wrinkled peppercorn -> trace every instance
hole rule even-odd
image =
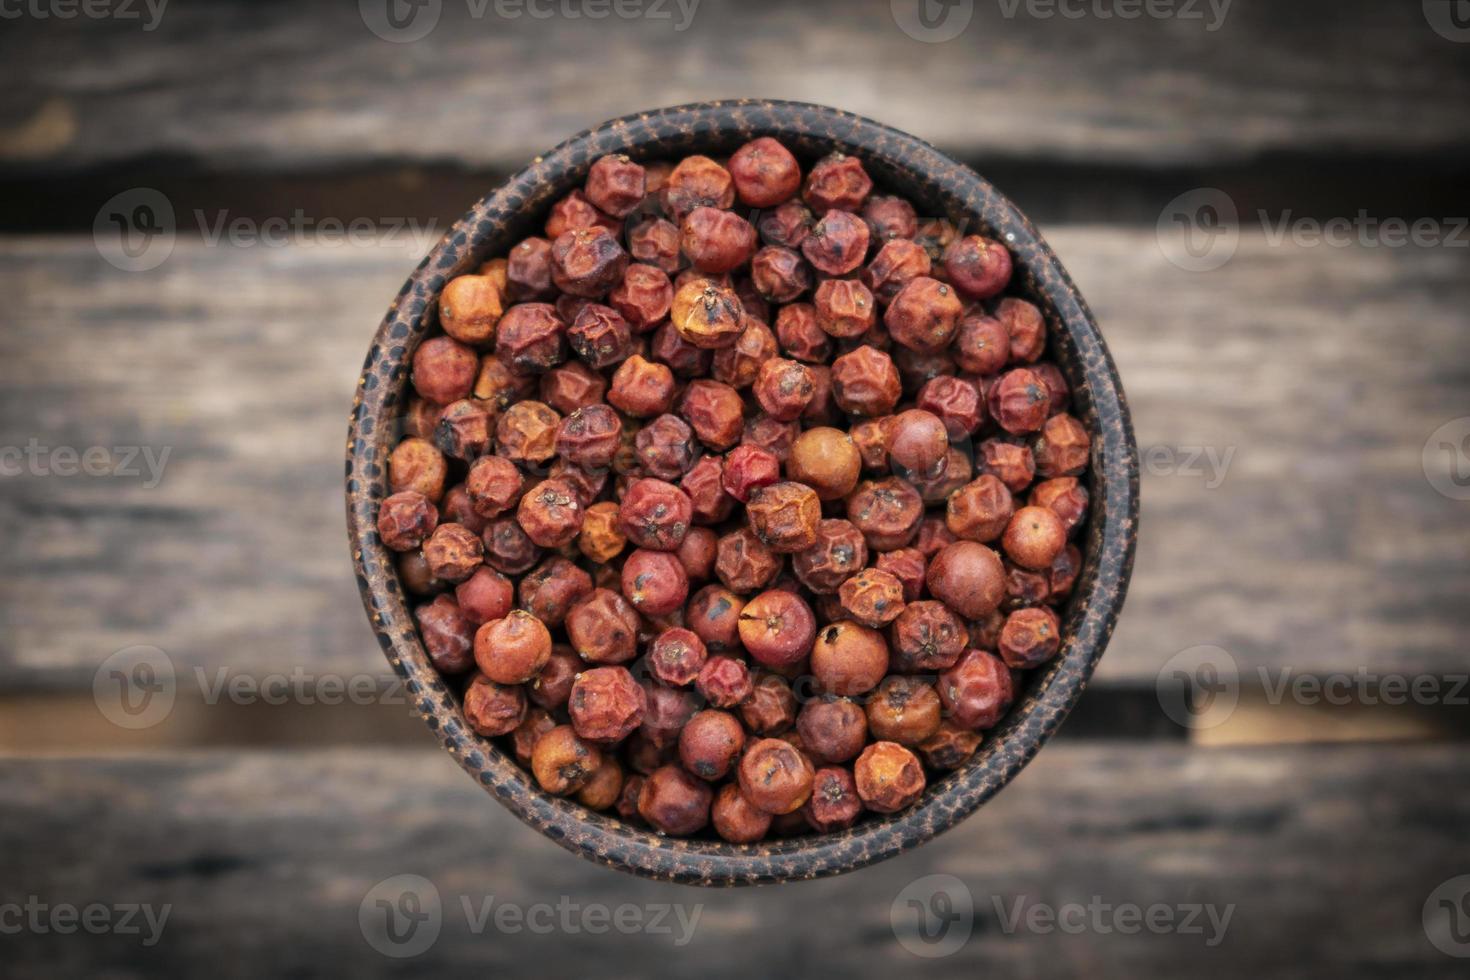
[[[950,495],[947,502],[946,521],[948,529],[957,537],[983,543],[993,542],[1002,535],[1014,511],[1013,495],[998,478],[989,474],[984,474]]]
[[[832,337],[844,339],[860,337],[873,328],[877,320],[877,304],[873,295],[862,282],[851,279],[827,279],[818,287],[813,299],[813,307],[817,324],[823,332]]]
[[[903,547],[913,539],[924,513],[923,501],[912,485],[897,477],[884,480],[861,482],[847,500],[847,517],[864,535],[870,548],[876,551],[887,551]]]
[[[687,628],[675,628],[664,631],[650,644],[648,654],[649,667],[655,677],[664,684],[674,687],[686,687],[694,682],[708,658],[706,646],[697,634]]]
[[[842,583],[838,593],[843,611],[852,619],[866,626],[877,629],[887,625],[899,616],[905,607],[904,586],[893,574],[877,568],[869,568],[862,570]]]
[[[934,686],[926,681],[912,676],[894,675],[884,679],[868,701],[866,710],[869,730],[875,739],[895,742],[911,748],[916,748],[938,731],[941,721],[942,705]]]
[[[534,464],[544,463],[555,455],[555,440],[561,416],[549,406],[539,401],[523,400],[512,405],[501,414],[496,424],[496,445],[498,454],[515,462]]]
[[[981,735],[946,718],[935,733],[918,746],[919,753],[930,768],[941,771],[947,771],[957,769],[971,758],[980,745]]]
[[[468,397],[471,393],[479,366],[479,359],[472,348],[448,336],[426,339],[414,353],[412,360],[412,385],[419,396],[439,405],[445,405]]]
[[[677,273],[683,265],[680,249],[680,233],[677,226],[663,218],[647,217],[636,224],[627,232],[628,250],[635,262],[655,266],[668,276]]]
[[[1027,368],[1017,368],[1003,374],[987,392],[987,408],[990,414],[1003,429],[1012,434],[1026,434],[1041,429],[1046,419],[1050,398],[1049,389],[1039,375]]]
[[[755,208],[772,208],[794,197],[801,188],[801,174],[799,165],[793,155],[776,140],[769,137],[761,137],[740,147],[729,159],[729,169],[740,203]]]
[[[817,526],[821,516],[821,507],[817,495],[810,487],[791,481],[785,481],[758,488],[751,493],[747,507],[747,515],[750,527],[764,544],[777,554],[796,553],[812,547],[817,541]]]
[[[872,417],[885,415],[891,412],[901,396],[901,382],[896,366],[888,355],[870,346],[865,345],[837,358],[832,365],[833,397],[840,408],[849,413]]]
[[[514,601],[514,587],[508,578],[491,568],[482,566],[467,579],[455,587],[456,600],[461,612],[468,621],[476,626],[487,622],[505,617],[512,608]]]
[[[1027,669],[1039,666],[1054,657],[1060,648],[1060,626],[1058,618],[1052,610],[1042,607],[1028,607],[1015,610],[1007,617],[999,638],[998,651],[1008,666],[1015,669]]]
[[[1004,326],[1000,321],[976,308],[967,313],[960,321],[952,350],[958,366],[964,370],[978,375],[989,376],[997,374],[1004,368],[1010,357],[1009,337]]]
[[[837,151],[818,160],[809,173],[802,191],[804,200],[819,216],[835,209],[840,209],[845,212],[859,211],[874,187],[861,162],[856,158]]]
[[[485,623],[475,632],[474,653],[476,662],[484,675],[499,684],[519,684],[529,680],[538,673],[550,658],[552,647],[551,636],[545,625],[532,614],[524,610],[512,610],[505,618]]]
[[[730,211],[707,207],[699,207],[690,212],[681,222],[681,247],[693,266],[703,273],[717,275],[727,273],[745,264],[755,251],[757,236],[755,228],[744,219]]]
[[[798,362],[781,358],[772,358],[761,365],[752,389],[757,401],[765,412],[774,419],[785,422],[793,421],[800,417],[815,393],[811,369]]]
[[[692,507],[689,496],[675,486],[659,479],[646,478],[633,481],[623,495],[619,516],[619,527],[627,538],[639,547],[662,551],[676,550],[688,531],[692,517]]]
[[[869,289],[877,302],[885,306],[889,305],[902,289],[916,279],[930,276],[932,266],[929,256],[919,244],[904,238],[885,242],[862,273],[863,282]]]
[[[783,564],[781,556],[768,546],[750,528],[740,528],[721,537],[717,543],[715,571],[721,582],[730,590],[737,593],[751,593],[768,586],[781,571]]]
[[[417,607],[414,611],[414,618],[431,662],[442,674],[451,675],[463,673],[474,666],[473,643],[475,624],[465,614],[454,597],[439,595],[431,602]]]
[[[517,521],[536,545],[546,548],[557,548],[574,541],[582,525],[583,509],[576,491],[566,480],[548,479],[538,484],[523,496],[517,510]]]
[[[553,283],[565,293],[594,300],[605,295],[622,279],[630,259],[615,236],[603,226],[568,230],[553,242],[551,250],[551,270]]]
[[[855,270],[861,265],[868,249],[870,237],[868,227],[861,219],[846,211],[833,210],[826,213],[803,239],[800,246],[802,253],[815,269],[828,276],[842,276]]]
[[[1050,508],[1061,519],[1066,532],[1070,535],[1078,528],[1087,515],[1089,500],[1087,489],[1074,477],[1059,477],[1036,484],[1032,489],[1029,501],[1030,505]]]
[[[742,328],[732,344],[721,348],[714,353],[711,364],[712,377],[736,388],[747,388],[754,384],[763,363],[779,355],[779,346],[773,333],[764,323],[747,315],[742,322]]]
[[[380,506],[377,521],[377,532],[385,547],[400,552],[418,549],[435,529],[438,521],[438,509],[423,494],[413,490],[407,490],[387,497]]]
[[[981,445],[977,463],[981,471],[995,476],[1014,494],[1022,492],[1033,481],[1035,474],[1035,463],[1033,454],[1027,447],[998,439],[986,439]]]
[[[793,812],[805,804],[811,793],[815,772],[810,760],[788,743],[780,739],[766,738],[752,743],[741,758],[738,770],[739,783],[742,793],[753,806],[773,815]]]
[[[518,762],[524,767],[529,768],[531,764],[535,743],[547,732],[556,727],[557,722],[550,712],[541,707],[530,707],[523,720],[511,733],[512,749]]]
[[[859,757],[854,766],[854,776],[857,792],[867,808],[877,813],[894,813],[911,806],[922,794],[925,787],[925,779],[919,759],[908,749],[892,741],[878,741],[869,745]]]
[[[685,158],[674,167],[660,193],[663,211],[675,222],[680,222],[695,209],[701,207],[728,209],[734,204],[735,188],[730,172],[708,157],[696,155]]]
[[[508,734],[523,721],[527,708],[524,690],[520,685],[501,685],[478,673],[472,679],[464,692],[463,709],[466,724],[479,735],[493,737]]]
[[[801,708],[797,721],[797,729],[810,755],[818,762],[832,764],[848,762],[857,757],[866,743],[868,731],[866,713],[858,704],[846,698],[828,695],[809,702]]]
[[[566,618],[565,628],[572,645],[584,660],[597,664],[623,664],[635,658],[639,622],[637,613],[622,595],[605,588],[597,588],[573,605]]]
[[[507,260],[506,274],[507,280],[507,297],[512,302],[522,302],[539,300],[554,294],[551,273],[551,242],[544,238],[532,237],[522,241],[510,251]]]
[[[716,833],[726,841],[739,844],[755,843],[765,837],[769,830],[772,818],[770,814],[756,808],[745,798],[737,784],[731,783],[721,787],[714,800],[711,816]]]
[[[832,347],[830,336],[818,324],[815,307],[808,303],[792,303],[781,307],[777,314],[775,332],[781,350],[792,359],[811,365],[822,364],[830,358]]]
[[[442,498],[447,472],[447,464],[443,455],[433,444],[422,438],[407,438],[398,444],[390,455],[388,463],[389,484],[394,493],[409,491],[417,492],[432,503]]]
[[[641,204],[646,192],[646,173],[644,168],[622,153],[600,157],[589,169],[585,190],[588,200],[600,210],[616,218],[626,217]]]
[[[671,320],[682,338],[699,348],[712,349],[727,347],[734,343],[744,329],[745,314],[739,298],[734,291],[707,278],[693,278],[678,288],[673,297],[670,314]]]
[[[623,361],[614,374],[607,398],[610,403],[622,411],[637,418],[651,417],[667,412],[672,405],[675,389],[673,374],[669,366],[648,360],[635,353]]]
[[[559,725],[543,735],[535,744],[532,754],[532,770],[541,788],[552,795],[567,795],[583,788],[602,765],[603,754],[595,745],[579,736],[571,725]]]
[[[424,558],[432,575],[436,578],[452,583],[459,583],[468,578],[483,562],[483,546],[480,538],[460,524],[443,524],[436,527],[422,547]]]
[[[584,671],[577,675],[572,686],[568,702],[568,710],[574,730],[581,738],[594,742],[608,744],[621,741],[641,725],[647,705],[645,693],[624,666],[603,666]]]
[[[861,531],[849,521],[841,519],[825,519],[818,522],[816,543],[793,557],[793,571],[800,582],[813,592],[819,594],[835,594],[845,581],[865,566],[867,561],[867,546]]]
[[[812,287],[812,270],[799,253],[791,249],[775,246],[766,246],[754,254],[751,263],[751,275],[753,286],[762,298],[774,303],[788,303],[795,300]]]
[[[481,535],[485,563],[505,575],[515,575],[523,573],[536,564],[541,554],[539,547],[531,540],[518,522],[513,518],[502,518],[491,523]]]
[[[1090,455],[1090,440],[1081,423],[1068,414],[1056,414],[1047,419],[1032,445],[1032,452],[1036,462],[1036,473],[1044,479],[1068,476],[1075,477],[1086,470]]]
[[[712,705],[719,708],[733,708],[752,695],[753,681],[745,663],[732,657],[717,655],[709,658],[699,672],[695,682],[698,692]]]
[[[950,244],[944,255],[944,264],[950,283],[970,300],[988,299],[1000,293],[1010,281],[1012,270],[1012,258],[1007,248],[997,242],[979,235],[969,235]]]
[[[675,554],[639,548],[630,554],[624,564],[621,575],[622,590],[625,597],[640,612],[652,616],[666,615],[683,608],[688,592],[688,580],[686,571]]]
[[[963,306],[953,287],[929,277],[919,276],[910,281],[896,294],[885,312],[884,322],[894,341],[917,352],[934,353],[943,351],[955,337]]]
[[[812,795],[801,812],[814,830],[825,833],[846,829],[852,826],[861,814],[864,805],[858,795],[853,777],[844,767],[826,767],[815,771]]]

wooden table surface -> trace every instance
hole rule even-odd
[[[0,449],[139,449],[135,476],[62,475],[29,465],[0,471],[0,974],[31,975],[373,975],[487,968],[499,975],[886,975],[1463,977],[1470,883],[1470,800],[1465,637],[1470,631],[1470,503],[1456,486],[1470,463],[1470,234],[1466,229],[1470,39],[1435,4],[1256,0],[1174,4],[1175,17],[1110,16],[1130,2],[965,1],[933,8],[971,19],[956,39],[925,44],[899,29],[913,2],[706,1],[656,17],[508,16],[445,0],[437,27],[412,44],[381,40],[355,4],[170,4],[154,27],[129,17],[45,16],[47,4],[0,25]],[[1063,736],[990,806],[933,844],[852,876],[754,891],[710,892],[645,883],[580,862],[514,821],[459,772],[402,704],[358,604],[343,532],[340,452],[358,368],[381,311],[438,232],[507,173],[581,127],[655,105],[734,95],[832,103],[914,132],[986,173],[1036,218],[1097,314],[1127,387],[1144,458],[1142,531],[1133,588],[1110,650]],[[112,724],[92,692],[109,656],[135,645],[161,649],[178,677],[178,702],[161,723],[136,730]],[[440,938],[414,959],[385,957],[358,923],[376,883],[422,875],[442,899]],[[118,269],[93,223],[109,197],[154,188],[173,207],[178,237],[165,262],[144,272]],[[1181,650],[1220,647],[1238,680],[1239,704],[1219,725],[1187,728],[1163,709],[1156,682]],[[656,909],[700,917],[688,940],[659,931],[500,928],[469,913],[491,898],[502,905]],[[1201,187],[1221,189],[1239,213],[1239,245],[1221,267],[1197,272],[1171,262],[1170,202]],[[159,938],[11,925],[34,903],[171,908]],[[972,903],[967,942],[940,958],[903,923],[911,885],[930,902],[936,874],[953,875]],[[1015,914],[1101,905],[1232,910],[1222,936],[1176,927],[1128,932],[1107,911],[1073,931]],[[364,704],[252,696],[295,678],[362,680]],[[315,229],[281,242],[211,232],[301,213]],[[1431,221],[1417,245],[1383,236],[1383,219]],[[322,239],[327,219],[373,229],[349,244]],[[1309,235],[1332,218],[1354,222],[1336,245]],[[1381,696],[1398,681],[1422,692],[1399,705]]]

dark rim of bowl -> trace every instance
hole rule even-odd
[[[458,763],[519,818],[574,853],[601,864],[655,879],[706,885],[750,884],[815,878],[854,870],[917,846],[958,823],[1014,778],[1059,726],[1077,700],[1107,644],[1125,595],[1134,557],[1138,502],[1138,457],[1122,385],[1092,315],[1060,263],[1029,221],[982,177],[913,136],[847,112],[804,103],[740,99],[680,106],[623,117],[573,137],[539,158],[471,208],[427,255],[400,291],[375,335],[361,375],[350,422],[346,464],[347,523],[359,590],[379,643],[418,712]],[[584,180],[591,162],[610,152],[647,160],[695,153],[724,154],[758,135],[778,138],[807,163],[835,149],[858,156],[881,189],[906,195],[924,215],[943,216],[1005,242],[1016,259],[1011,289],[1039,305],[1047,319],[1051,349],[1073,392],[1074,410],[1092,436],[1091,507],[1083,544],[1084,565],[1062,619],[1065,639],[1058,657],[1023,680],[1016,702],[967,765],[932,782],[917,805],[896,815],[870,818],[843,832],[741,845],[664,837],[543,792],[513,758],[466,727],[456,695],[429,662],[401,588],[393,559],[375,534],[376,507],[387,494],[387,457],[402,427],[412,351],[435,322],[437,298],[445,283],[538,230],[548,206]]]

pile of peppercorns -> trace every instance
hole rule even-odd
[[[1088,511],[1089,434],[1069,412],[1069,387],[1046,354],[1046,323],[1036,305],[1005,294],[1013,261],[1004,244],[918,215],[903,198],[876,193],[860,159],[832,152],[806,172],[779,141],[761,137],[721,162],[705,156],[642,164],[618,154],[596,160],[585,183],[552,206],[543,237],[531,237],[443,287],[436,334],[415,351],[405,437],[392,452],[377,533],[394,552],[430,659],[447,678],[463,678],[463,718],[477,734],[499,738],[545,790],[673,836],[713,831],[732,843],[848,828],[866,811],[892,814],[916,803],[929,775],[960,767],[1012,704],[1016,673],[1053,659],[1062,644],[1057,613],[1081,569],[1075,537]]]

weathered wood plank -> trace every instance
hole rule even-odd
[[[1074,976],[1451,977],[1460,965],[1432,947],[1421,925],[1421,909],[1436,886],[1470,867],[1463,827],[1470,821],[1469,764],[1457,747],[1225,750],[1073,745],[1051,747],[992,804],[937,841],[867,870],[836,879],[750,891],[708,891],[649,883],[590,866],[514,821],[437,751],[201,754],[188,758],[0,761],[0,840],[8,857],[0,901],[172,905],[156,945],[144,948],[141,935],[7,935],[7,967],[72,975],[114,971],[153,975],[305,975],[321,971],[367,975],[483,970],[499,975],[631,976],[692,972],[715,977],[803,975]],[[396,875],[422,875],[439,893],[442,929],[430,949],[401,963],[375,952],[359,927],[359,910],[374,885]],[[973,899],[973,930],[950,956],[922,961],[896,939],[891,909],[911,882],[938,873],[956,876]],[[1202,912],[1190,932],[1122,934],[1109,911],[1077,934],[1007,927],[1018,907],[1165,905],[1179,923],[1190,905],[1213,906],[1222,934]],[[585,930],[582,912],[627,904],[644,916],[672,903],[671,934]],[[493,898],[497,906],[569,908],[571,929],[556,912],[549,934],[490,921],[478,933],[466,912]],[[910,919],[900,916],[899,932],[921,949]]]
[[[17,239],[0,243],[0,285],[8,299],[8,329],[0,334],[0,446],[146,446],[171,453],[156,488],[140,478],[10,476],[0,500],[0,611],[0,674],[8,683],[85,686],[104,657],[132,643],[160,646],[178,663],[253,674],[304,669],[353,673],[383,668],[357,602],[344,542],[338,456],[358,365],[382,309],[416,259],[414,247],[217,247],[180,243],[170,261],[148,274],[114,271],[84,240]],[[1470,573],[1464,504],[1436,494],[1419,465],[1422,446],[1437,426],[1467,411],[1470,282],[1464,250],[1273,247],[1260,235],[1245,235],[1233,261],[1215,273],[1185,273],[1165,261],[1148,232],[1062,226],[1050,236],[1098,313],[1126,380],[1141,446],[1173,449],[1173,471],[1146,463],[1140,555],[1130,601],[1100,674],[1105,681],[1146,684],[1175,651],[1206,642],[1230,649],[1251,682],[1259,666],[1303,671],[1462,672]],[[1230,458],[1222,476],[1205,455],[1188,468],[1195,446]]]
[[[1176,2],[1190,17],[1096,16],[1097,4],[1065,4],[1083,16],[1063,16],[1056,3],[963,3],[943,8],[973,14],[963,33],[945,43],[923,43],[902,32],[887,2],[724,0],[633,4],[669,15],[637,19],[497,16],[496,10],[583,9],[594,5],[437,2],[419,8],[442,11],[434,31],[412,44],[389,43],[369,32],[355,5],[235,3],[169,5],[153,31],[139,19],[8,20],[0,48],[0,174],[103,168],[135,158],[165,158],[214,170],[296,170],[382,161],[454,162],[505,171],[570,134],[611,117],[667,104],[726,97],[776,97],[832,104],[897,125],[970,159],[1017,157],[1139,165],[1248,159],[1274,150],[1326,154],[1452,152],[1470,143],[1470,83],[1461,48],[1433,31],[1417,3],[1239,0],[1231,4]]]

